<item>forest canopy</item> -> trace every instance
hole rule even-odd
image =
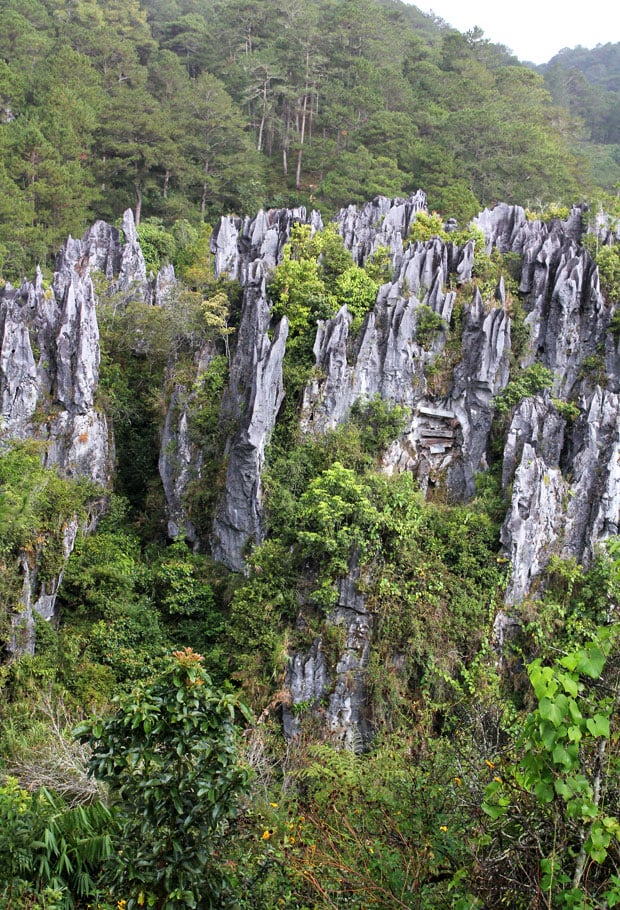
[[[310,0],[304,4],[270,0],[110,0],[0,0],[0,274],[17,281],[38,261],[48,265],[68,233],[79,236],[95,218],[116,219],[126,207],[134,207],[137,222],[148,216],[169,225],[179,219],[212,221],[224,211],[251,213],[261,207],[305,203],[331,215],[338,207],[383,193],[394,197],[424,187],[431,207],[464,221],[499,200],[534,206],[583,198],[591,189],[587,166],[575,151],[575,113],[583,117],[588,111],[559,111],[567,99],[549,95],[550,82],[483,37],[479,29],[463,35],[409,5],[368,0]],[[602,142],[597,126],[592,139]]]

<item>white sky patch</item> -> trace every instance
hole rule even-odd
[[[492,42],[505,45],[521,60],[538,64],[545,63],[563,48],[580,46],[591,49],[600,44],[620,42],[620,6],[617,2],[584,4],[573,0],[521,0],[517,3],[509,3],[496,0],[432,0],[432,5],[426,5],[427,0],[413,4],[424,12],[432,12],[463,33],[477,26],[483,29],[485,38]]]

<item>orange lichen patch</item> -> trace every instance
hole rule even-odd
[[[88,431],[83,431],[85,432],[80,433],[78,437],[78,441],[81,443],[85,443],[88,441],[89,435]]]

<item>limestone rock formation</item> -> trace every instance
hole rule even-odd
[[[241,319],[230,364],[229,383],[222,402],[221,413],[222,432],[228,432],[225,453],[227,467],[225,483],[218,497],[211,538],[200,540],[186,513],[184,501],[190,479],[200,477],[200,452],[188,444],[187,412],[178,419],[179,393],[173,395],[164,430],[160,468],[168,503],[170,533],[174,536],[182,526],[189,540],[210,549],[215,558],[234,570],[241,571],[244,565],[243,554],[247,544],[262,539],[262,499],[261,474],[265,452],[283,396],[282,365],[288,328],[286,319],[275,327],[270,339],[271,313],[266,291],[266,279],[279,260],[294,223],[309,223],[314,231],[322,228],[320,214],[313,212],[308,221],[304,207],[298,209],[261,211],[253,218],[240,219],[232,216],[222,218],[212,237],[211,244],[216,274],[238,279],[245,289]],[[173,459],[166,456],[165,451],[173,452]]]
[[[284,734],[290,738],[300,733],[303,711],[320,712],[326,728],[333,740],[354,751],[360,751],[369,743],[372,733],[368,717],[366,676],[372,639],[373,617],[366,606],[364,597],[356,590],[360,572],[353,563],[347,576],[340,581],[337,604],[327,615],[325,635],[317,637],[306,652],[294,652],[287,667],[286,684],[291,702],[283,707]],[[326,654],[327,644],[324,639],[328,636],[336,642],[337,658],[329,662]]]
[[[247,282],[249,269],[254,262],[261,261],[265,269],[273,269],[280,260],[283,248],[290,238],[291,227],[296,223],[304,224],[309,223],[313,230],[321,230],[323,225],[320,214],[314,210],[308,219],[305,207],[290,209],[275,209],[266,211],[260,210],[255,217],[242,219],[235,216],[222,217],[211,238],[211,251],[215,258],[215,275],[224,275],[237,280],[244,286]]]
[[[552,554],[589,563],[600,541],[619,532],[620,514],[620,347],[611,322],[618,302],[604,299],[595,262],[581,243],[585,230],[584,209],[576,206],[565,220],[531,221],[519,206],[500,205],[481,213],[474,223],[483,233],[486,254],[509,253],[520,263],[518,286],[501,277],[494,288],[478,278],[475,241],[409,241],[413,219],[427,208],[422,190],[404,200],[379,197],[360,208],[350,206],[339,213],[336,224],[355,262],[362,265],[381,247],[390,250],[393,271],[356,334],[348,307],[318,323],[314,345],[315,369],[302,397],[301,431],[319,435],[347,420],[355,403],[379,398],[403,407],[408,415],[404,432],[382,455],[386,473],[412,471],[424,492],[440,486],[452,502],[474,497],[477,477],[495,459],[502,458],[502,483],[509,501],[500,539],[512,569],[505,604],[497,623],[498,635],[510,634],[513,606],[540,590]],[[0,290],[0,438],[41,439],[46,462],[68,476],[87,475],[105,488],[110,482],[114,452],[105,416],[96,405],[100,358],[95,296],[101,290],[119,305],[132,299],[174,307],[176,280],[171,267],[154,277],[148,275],[130,211],[120,230],[98,221],[80,240],[67,240],[49,288],[38,271],[34,281]],[[162,434],[160,473],[167,502],[169,536],[181,534],[236,572],[244,571],[246,547],[263,539],[262,473],[267,449],[285,392],[282,366],[289,332],[286,319],[274,320],[266,286],[296,222],[321,230],[321,216],[301,209],[261,211],[253,218],[224,217],[211,237],[216,274],[238,280],[243,290],[241,319],[230,346],[227,384],[219,409],[219,428],[226,437],[221,487],[216,490],[213,522],[194,523],[187,510],[187,491],[206,476],[207,456],[193,424],[195,390],[190,381],[173,386]],[[291,702],[284,710],[285,731],[294,736],[305,705],[316,705],[333,736],[354,749],[370,735],[364,683],[374,620],[359,591],[357,566],[339,584],[338,601],[309,647],[291,655],[286,678]],[[33,610],[51,617],[59,578],[42,584],[29,562],[23,565],[26,647],[30,647]],[[517,400],[500,421],[495,400],[534,363],[550,371],[551,386]],[[211,342],[196,354],[194,368],[198,378],[220,354]],[[618,241],[606,220],[594,225],[601,243]],[[77,529],[68,523],[64,545],[69,553]]]
[[[99,380],[100,349],[93,273],[97,273],[106,281],[108,295],[122,294],[124,299],[150,299],[149,282],[131,211],[127,211],[123,220],[123,233],[103,222],[98,222],[78,241],[70,237],[58,256],[53,281],[46,287],[40,269],[32,282],[24,281],[18,290],[7,284],[0,291],[0,443],[13,439],[35,439],[41,443],[43,463],[66,477],[88,477],[103,489],[110,488],[114,464],[114,447],[106,416],[96,403]],[[36,562],[23,557],[19,560],[24,581],[21,614],[15,618],[12,647],[18,650],[34,650],[34,612],[49,620],[53,615],[57,591],[62,578],[62,569],[56,578],[42,582],[37,575]],[[69,521],[63,531],[63,552],[68,559],[77,534],[77,522]]]
[[[233,570],[242,571],[244,549],[249,541],[259,541],[262,536],[261,512],[262,500],[261,475],[265,451],[284,393],[282,378],[282,366],[289,323],[284,317],[275,327],[272,338],[267,334],[271,321],[271,312],[266,296],[264,267],[259,260],[248,276],[236,348],[231,362],[229,385],[222,404],[222,420],[236,428],[229,437],[225,454],[228,462],[225,485],[216,506],[211,547],[213,556]]]
[[[378,397],[406,408],[409,415],[404,433],[383,454],[385,472],[413,471],[422,490],[442,486],[454,502],[475,496],[476,478],[502,450],[498,432],[504,433],[503,485],[511,494],[501,540],[512,569],[500,628],[512,628],[511,606],[538,590],[552,553],[588,562],[599,540],[617,531],[620,506],[618,468],[618,407],[620,352],[609,331],[614,302],[603,299],[595,264],[580,242],[585,231],[584,210],[575,206],[566,220],[531,221],[519,206],[500,205],[481,213],[474,223],[484,233],[486,254],[511,253],[521,262],[518,292],[509,293],[503,276],[492,290],[474,281],[475,241],[460,246],[451,241],[407,242],[414,218],[428,209],[422,190],[405,200],[376,199],[358,209],[352,205],[338,214],[336,224],[355,262],[361,265],[381,247],[391,251],[393,278],[383,286],[356,337],[352,337],[352,317],[345,306],[332,318],[318,323],[314,347],[316,368],[303,396],[301,430],[316,435],[347,421],[354,403]],[[223,218],[211,241],[217,272],[238,279],[244,288],[243,312],[221,409],[221,423],[232,427],[226,447],[227,470],[214,521],[210,552],[232,569],[242,571],[246,544],[263,538],[261,469],[282,396],[282,362],[286,341],[286,325],[273,326],[264,281],[280,259],[294,221],[306,222],[305,210],[260,212],[254,219]],[[300,706],[319,705],[327,728],[351,747],[368,735],[364,713],[364,669],[372,627],[352,574],[342,581],[338,605],[309,649],[292,655],[286,677],[291,703],[283,712],[288,736],[298,731]],[[176,473],[164,465],[162,472],[170,504],[171,532],[183,522],[183,488],[200,458],[187,443],[187,416],[176,400],[177,424],[166,423],[165,441],[175,437],[181,465]],[[499,425],[494,400],[508,385],[511,375],[536,363],[552,371],[553,387],[518,403]],[[327,660],[329,630],[341,629],[339,657]],[[309,220],[315,230],[322,225],[315,212]]]

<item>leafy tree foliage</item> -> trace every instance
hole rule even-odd
[[[103,721],[95,720],[80,725],[76,735],[93,746],[91,773],[107,783],[118,806],[121,849],[115,853],[111,876],[125,895],[129,909],[147,903],[155,907],[215,908],[225,906],[224,872],[214,859],[214,849],[237,809],[237,799],[246,787],[247,772],[239,762],[235,718],[243,710],[235,697],[215,690],[201,665],[204,659],[190,648],[174,653],[165,670],[156,680],[117,699],[117,713]]]
[[[102,866],[112,853],[113,814],[101,803],[69,809],[51,793],[43,788],[33,794],[19,787],[17,779],[9,777],[0,787],[0,859],[2,863],[2,878],[0,882],[0,899],[4,908],[51,905],[71,909],[77,900],[93,899],[98,891],[97,881]]]
[[[510,896],[514,907],[531,907],[535,894],[542,893],[553,907],[584,907],[615,906],[620,900],[620,881],[614,861],[606,862],[616,854],[620,830],[616,785],[618,758],[610,728],[617,719],[617,666],[608,660],[614,635],[604,628],[586,645],[554,661],[550,667],[537,659],[528,666],[528,675],[538,706],[529,716],[516,743],[518,762],[505,761],[496,767],[497,774],[486,790],[482,809],[491,820],[489,836],[482,841],[481,861],[482,887],[490,899]],[[510,839],[513,845],[498,856],[498,839]]]
[[[572,150],[574,132],[554,109],[543,79],[477,33],[465,36],[392,0],[314,0],[300,7],[277,0],[174,3],[77,0],[67,11],[52,0],[2,1],[3,32],[0,71],[0,208],[0,256],[4,275],[17,280],[35,260],[47,262],[69,232],[78,236],[95,217],[114,218],[131,205],[139,224],[143,216],[199,223],[229,209],[251,213],[262,205],[319,201],[324,212],[380,194],[401,195],[422,186],[429,194],[431,205],[464,220],[498,198],[523,204],[573,198],[588,188]],[[613,111],[605,95],[592,136],[596,142],[615,142],[612,132]],[[577,114],[594,110],[593,92],[614,91],[588,85]],[[552,81],[546,80],[558,104],[565,105]]]

